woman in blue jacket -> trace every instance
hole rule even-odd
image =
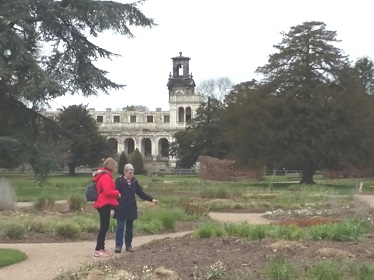
[[[116,242],[115,253],[120,253],[122,249],[123,243],[123,236],[126,227],[125,238],[125,249],[129,252],[133,252],[132,244],[133,234],[133,223],[135,219],[137,219],[138,215],[136,198],[135,194],[143,200],[149,201],[157,205],[159,202],[151,196],[145,193],[134,176],[134,168],[131,164],[127,164],[124,168],[124,174],[117,178],[115,182],[116,188],[120,193],[122,195],[118,199],[119,204],[115,211],[114,218],[117,219],[116,238]]]

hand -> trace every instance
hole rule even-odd
[[[152,199],[152,203],[157,204],[159,203],[159,201],[155,199]]]
[[[119,193],[118,198],[121,198],[121,193]]]

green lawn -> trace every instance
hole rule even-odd
[[[85,190],[87,183],[88,185],[92,177],[89,175],[79,175],[72,177],[65,175],[54,175],[50,176],[46,185],[40,186],[32,175],[10,175],[5,177],[10,181],[16,192],[17,201],[34,201],[38,198],[42,196],[47,196],[56,200],[60,200],[67,199],[68,196],[73,195],[80,195],[83,197],[85,194]]]
[[[287,176],[265,176],[264,180],[259,182],[254,180],[243,180],[235,182],[220,182],[202,181],[195,175],[167,175],[163,177],[154,176],[136,175],[137,178],[142,186],[149,187],[153,190],[162,191],[169,191],[188,190],[197,191],[206,186],[241,189],[248,190],[249,187],[254,190],[263,191],[268,190],[271,184],[274,192],[291,190],[298,183],[294,181],[300,178],[287,178]],[[61,200],[66,199],[71,195],[85,196],[85,190],[91,179],[92,178],[90,174],[71,176],[64,174],[54,175],[50,176],[46,185],[40,186],[32,174],[13,174],[4,176],[11,182],[16,191],[17,201],[36,201],[40,196],[45,196],[55,200]],[[357,178],[325,179],[320,175],[315,175],[315,185],[305,186],[305,188],[311,188],[339,194],[348,194],[353,192],[358,185],[359,180],[364,182],[364,191],[369,191],[369,186],[374,185],[374,178]]]
[[[0,268],[3,267],[18,263],[27,259],[27,255],[24,253],[18,250],[12,249],[4,249],[0,248]]]
[[[93,177],[89,174],[83,174],[85,175],[78,174],[75,176],[69,176],[65,174],[51,175],[48,179],[48,184],[41,186],[35,181],[35,177],[31,174],[12,174],[3,176],[9,180],[13,187],[15,188],[17,201],[35,201],[40,197],[45,196],[55,200],[62,200],[66,199],[71,195],[76,195],[85,197],[85,193],[86,187],[90,182]],[[154,177],[142,175],[136,175],[136,177],[142,186],[146,186],[150,185],[157,186],[161,188],[165,180],[169,184],[187,185],[199,181],[197,177],[189,175],[175,176]],[[116,173],[115,177],[119,175]]]

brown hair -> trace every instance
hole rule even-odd
[[[115,170],[117,167],[117,162],[112,158],[110,157],[106,159],[103,164],[103,168],[110,170],[111,172],[115,171]]]

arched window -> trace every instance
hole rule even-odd
[[[179,107],[178,112],[178,122],[184,122],[184,109],[183,107]]]
[[[135,148],[135,143],[133,139],[131,138],[126,138],[124,142],[124,150],[127,155],[129,155],[134,152]]]
[[[165,138],[161,138],[158,142],[158,146],[159,156],[164,157],[168,157],[169,155],[169,143],[167,139]]]
[[[152,155],[152,147],[151,140],[148,138],[144,138],[142,141],[142,148],[141,146],[142,155],[144,155],[146,157],[151,157]]]
[[[187,107],[186,110],[186,122],[190,122],[192,118],[192,112],[191,107]]]
[[[178,76],[183,76],[183,65],[180,64],[177,66],[178,70]]]
[[[110,154],[115,155],[118,153],[118,142],[117,140],[113,138],[109,138],[107,141],[109,149]]]

